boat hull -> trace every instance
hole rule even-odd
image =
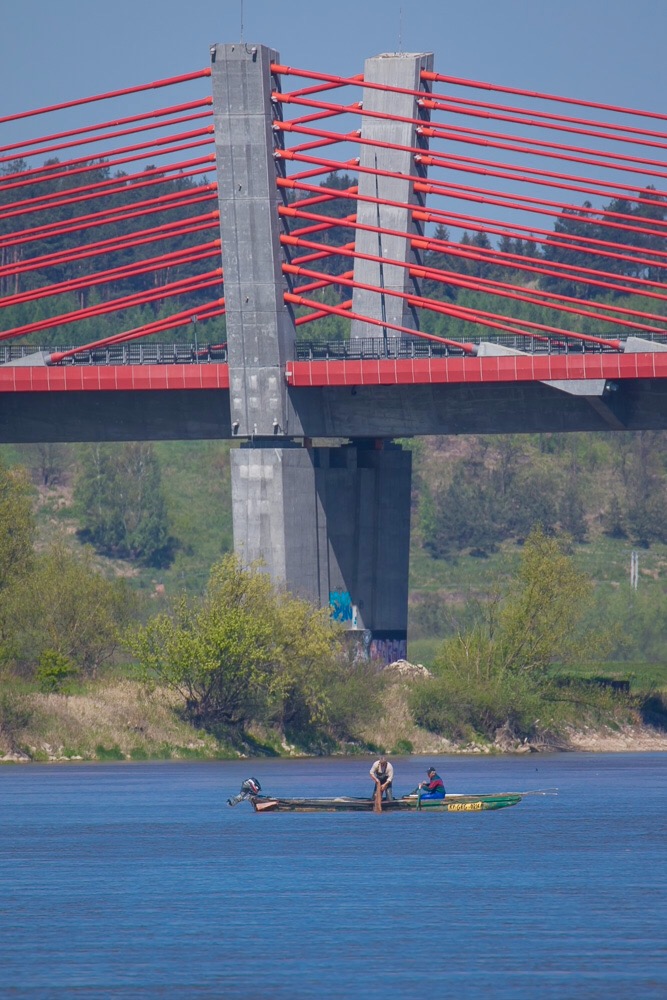
[[[522,799],[522,793],[499,793],[486,795],[449,795],[442,799],[421,799],[417,796],[407,796],[382,803],[382,812],[476,812],[494,810],[515,805]],[[256,812],[373,812],[374,803],[372,799],[348,797],[324,798],[275,798],[260,796],[250,799]]]

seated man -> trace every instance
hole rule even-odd
[[[393,767],[383,754],[379,759],[374,762],[370,770],[370,774],[375,784],[374,785],[372,798],[374,799],[378,784],[382,791],[382,795],[387,801],[391,801],[393,797],[392,791],[393,775]]]
[[[418,795],[421,800],[430,799],[441,799],[445,797],[445,787],[443,781],[432,766],[427,771],[429,781],[421,782],[418,787]]]

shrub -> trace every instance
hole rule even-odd
[[[68,657],[54,650],[48,649],[41,654],[36,671],[36,679],[41,691],[47,693],[62,691],[67,681],[73,678],[78,674],[78,670]]]
[[[125,760],[125,756],[118,745],[114,745],[108,748],[101,744],[96,745],[96,757],[101,760]]]
[[[33,711],[22,696],[13,693],[5,692],[0,695],[0,738],[7,746],[10,751],[14,752],[19,748],[18,739],[23,730],[27,728],[33,719]]]
[[[544,715],[544,704],[539,692],[524,678],[509,675],[477,681],[471,677],[465,678],[453,673],[445,673],[440,676],[417,684],[413,690],[409,704],[415,723],[455,741],[467,741],[479,736],[492,741],[501,728],[517,739],[529,738],[535,734],[537,721]]]

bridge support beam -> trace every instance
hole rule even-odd
[[[261,558],[273,580],[284,584],[289,591],[322,607],[332,606],[333,614],[358,634],[373,656],[384,662],[406,657],[411,479],[411,454],[397,446],[376,447],[374,441],[340,447],[243,447],[231,451],[234,546],[245,565]]]
[[[414,192],[414,181],[424,177],[426,172],[416,161],[412,148],[421,147],[427,152],[428,142],[419,135],[415,119],[428,123],[430,113],[419,107],[418,98],[412,94],[366,87],[363,94],[363,110],[379,112],[380,117],[362,116],[362,138],[376,141],[382,145],[362,144],[359,179],[358,183],[359,195],[382,202],[358,200],[357,221],[372,227],[394,230],[398,236],[357,229],[356,250],[367,255],[408,263],[420,264],[420,258],[411,245],[411,237],[423,236],[421,224],[414,221],[409,206],[423,207],[423,198]],[[383,292],[418,293],[418,286],[405,267],[356,258],[353,280],[379,290],[353,289],[353,313],[411,328],[418,328],[417,315],[406,300]],[[364,81],[409,91],[425,90],[420,75],[422,70],[433,70],[433,55],[429,53],[383,54],[365,61]],[[383,327],[353,320],[351,334],[352,339],[383,336]],[[384,327],[384,333],[391,338],[402,334]]]

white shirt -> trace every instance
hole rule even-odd
[[[383,783],[386,781],[393,781],[393,766],[388,760],[386,763],[386,771]],[[370,775],[375,778],[381,776],[377,773],[381,762],[378,758],[373,764],[370,770]]]

